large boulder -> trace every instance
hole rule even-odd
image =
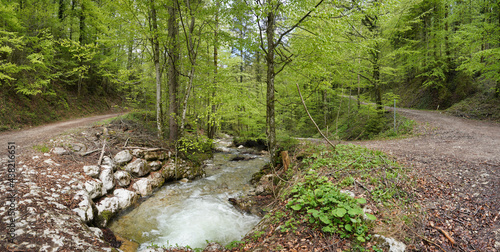
[[[141,177],[146,175],[149,173],[151,169],[147,164],[145,160],[139,158],[128,164],[123,168],[128,172],[135,176]]]
[[[179,179],[183,178],[185,174],[184,167],[180,165],[176,165],[175,163],[171,162],[169,162],[169,163],[165,165],[162,171],[162,174],[166,181],[178,180]]]
[[[89,176],[92,177],[97,178],[99,174],[100,170],[99,166],[95,165],[90,165],[88,166],[84,166],[83,169],[84,173]]]
[[[96,209],[96,208],[87,191],[83,190],[81,190],[77,192],[73,198],[73,200],[78,201],[80,202],[77,208],[73,209],[73,211],[77,213],[77,214],[83,222],[88,223],[92,221],[96,215],[97,214]]]
[[[98,215],[95,222],[99,227],[106,227],[109,221],[119,209],[119,205],[118,198],[116,197],[108,197],[99,202],[96,206],[96,207],[98,211]]]
[[[108,192],[114,188],[115,184],[113,169],[109,166],[103,166],[103,168],[104,168],[100,174],[99,178],[102,182],[103,183],[102,192],[103,195],[107,194]]]
[[[130,206],[137,202],[139,195],[135,192],[124,189],[116,189],[113,194],[118,200],[119,209],[125,209]]]
[[[114,173],[114,177],[115,181],[118,186],[125,187],[129,186],[129,185],[131,181],[131,176],[127,171],[123,171],[119,170],[121,171],[117,171]]]
[[[153,188],[157,188],[162,186],[164,184],[165,180],[165,179],[162,175],[162,174],[158,172],[159,173],[154,173],[152,174],[148,177]]]
[[[133,184],[132,188],[133,188],[136,192],[142,196],[146,196],[152,193],[153,191],[153,187],[151,182],[150,179],[146,178],[143,178],[138,180]]]
[[[89,195],[91,199],[94,199],[98,197],[102,196],[102,191],[103,183],[99,180],[88,180],[90,181],[86,181],[84,186]]]
[[[114,163],[115,163],[118,165],[123,165],[129,162],[133,157],[128,150],[123,150],[115,155],[114,159]]]

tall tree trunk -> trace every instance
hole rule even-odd
[[[382,96],[381,88],[380,71],[380,46],[377,41],[376,44],[372,54],[373,58],[373,80],[375,92],[375,99],[377,107],[378,112],[379,114],[383,113]]]
[[[85,0],[82,0],[81,5],[80,17],[79,30],[80,30],[79,39],[80,45],[84,45],[85,41]]]
[[[274,39],[275,33],[275,15],[271,10],[267,17],[267,26],[266,30],[267,42],[267,53],[266,57],[267,65],[267,80],[266,78],[267,86],[267,98],[266,121],[266,132],[271,163],[272,165],[275,160],[276,150],[276,142],[275,119],[275,95],[274,91],[275,69],[274,53],[275,47],[275,43]]]
[[[215,23],[214,38],[214,48],[213,59],[214,69],[213,88],[209,104],[209,106],[211,102],[211,112],[209,113],[207,125],[207,135],[209,139],[214,139],[216,131],[215,116],[217,108],[214,102],[215,100],[216,91],[218,82],[217,83],[218,73],[218,37],[219,21],[218,8],[217,10]],[[217,8],[221,7],[220,6],[220,1],[217,1]]]
[[[64,17],[64,0],[59,0],[58,13],[58,17],[61,23],[62,21],[63,23]]]
[[[179,84],[179,74],[178,70],[179,52],[179,46],[178,37],[179,29],[177,21],[177,10],[175,1],[172,1],[172,5],[168,7],[169,16],[168,23],[169,45],[170,53],[168,62],[169,68],[168,82],[169,90],[169,139],[172,143],[178,140],[178,126],[177,119],[178,111],[177,92]]]
[[[155,67],[156,83],[156,115],[158,134],[158,138],[163,138],[163,126],[162,103],[162,93],[161,84],[160,57],[160,53],[158,37],[158,31],[156,10],[153,0],[150,0],[151,16],[153,35],[151,41],[153,49],[153,58]]]

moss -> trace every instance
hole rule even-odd
[[[104,210],[101,215],[102,218],[107,222],[112,218],[114,214],[110,211],[106,210]]]

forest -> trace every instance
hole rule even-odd
[[[500,92],[500,0],[366,0],[361,1],[333,0],[238,0],[119,0],[113,1],[91,0],[0,0],[0,86],[2,118],[8,118],[12,104],[29,104],[35,101],[64,109],[79,101],[93,103],[89,97],[119,96],[123,105],[149,112],[160,137],[174,142],[188,135],[214,137],[218,130],[238,136],[265,139],[272,155],[276,147],[276,139],[292,136],[301,137],[319,136],[312,120],[329,137],[335,139],[364,139],[388,129],[390,120],[383,111],[385,105],[442,110],[476,94],[498,101]],[[26,111],[10,121],[19,124],[24,116],[38,116]]]

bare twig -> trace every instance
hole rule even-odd
[[[124,147],[126,147],[130,138],[127,138],[126,143],[125,141]]]
[[[356,183],[371,194],[372,194],[371,190],[370,190],[360,182],[359,181],[355,179],[354,182]]]
[[[436,226],[431,222],[430,226],[440,231],[453,245],[455,244],[455,240],[450,236],[448,232],[447,232],[441,228]]]
[[[322,136],[332,147],[335,151],[336,146],[331,142],[329,140],[323,133],[310,114],[308,110],[304,100],[301,93],[300,88],[297,82],[296,85],[296,86],[301,100],[305,110],[307,113],[310,119],[316,127],[316,128],[318,131]]]

